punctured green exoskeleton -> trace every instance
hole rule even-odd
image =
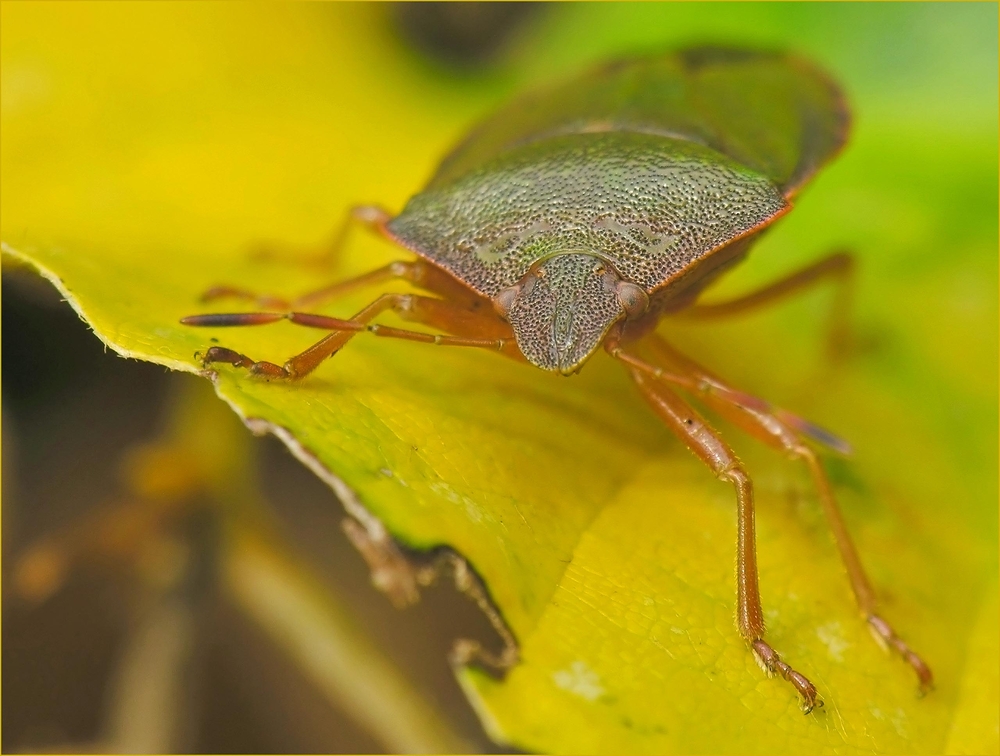
[[[912,665],[923,689],[932,685],[931,671],[876,612],[876,599],[845,526],[819,458],[808,440],[844,452],[845,443],[806,421],[736,389],[673,349],[654,329],[663,317],[721,317],[745,312],[827,279],[838,283],[831,327],[831,345],[843,346],[853,258],[838,251],[770,285],[732,301],[699,305],[696,300],[705,287],[744,257],[759,235],[790,209],[792,196],[844,145],[850,113],[837,86],[809,63],[788,54],[721,48],[694,48],[663,56],[613,62],[579,78],[518,99],[482,122],[443,162],[429,184],[396,216],[374,206],[355,207],[330,252],[340,249],[350,222],[364,224],[418,255],[288,301],[223,285],[207,291],[206,300],[235,296],[266,311],[191,316],[181,322],[199,326],[257,325],[286,321],[331,332],[313,346],[280,365],[251,359],[225,347],[208,348],[203,363],[231,363],[265,379],[294,380],[305,376],[360,332],[439,345],[484,347],[563,375],[575,374],[600,346],[625,365],[638,389],[659,416],[719,478],[734,485],[738,508],[737,569],[737,626],[760,663],[795,686],[807,712],[821,702],[813,683],[782,660],[765,639],[755,555],[753,488],[749,475],[727,444],[675,389],[682,389],[768,445],[805,463],[813,477],[861,613],[876,637]],[[347,320],[305,311],[348,291],[400,278],[427,294],[384,294]],[[373,321],[386,310],[444,333],[435,334],[386,326]]]

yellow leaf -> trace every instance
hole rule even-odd
[[[854,143],[724,288],[740,291],[842,243],[853,243],[864,263],[858,321],[879,338],[877,350],[832,368],[821,358],[822,295],[732,325],[664,327],[678,345],[739,385],[830,427],[856,445],[855,458],[830,462],[838,496],[890,620],[936,670],[938,690],[919,700],[911,672],[868,639],[804,472],[723,426],[757,481],[761,584],[771,643],[819,686],[827,707],[805,718],[789,685],[763,676],[735,631],[733,573],[735,518],[732,494],[657,424],[617,366],[600,354],[576,378],[560,379],[491,354],[361,338],[301,384],[262,383],[225,366],[218,371],[216,390],[243,417],[263,420],[309,462],[328,471],[401,542],[416,549],[448,544],[470,560],[521,646],[521,660],[501,681],[473,668],[459,671],[471,699],[496,739],[538,751],[913,752],[972,747],[957,733],[989,730],[966,670],[968,653],[995,654],[997,638],[971,628],[997,587],[982,577],[996,568],[996,199],[995,82],[978,71],[996,69],[996,48],[980,45],[979,28],[996,28],[996,8],[894,7],[741,8],[726,14],[691,7],[565,7],[560,26],[542,26],[512,75],[527,82],[531,69],[568,68],[606,52],[757,28],[775,45],[822,49],[853,93],[860,120]],[[285,324],[251,329],[193,329],[178,318],[201,311],[198,294],[221,282],[288,295],[325,283],[309,268],[248,260],[247,246],[265,239],[307,243],[327,236],[350,203],[375,200],[398,210],[474,115],[497,103],[512,83],[493,74],[481,82],[438,75],[399,46],[381,6],[297,5],[3,4],[2,213],[7,256],[28,261],[54,282],[105,343],[124,355],[194,372],[211,339],[259,358],[281,361],[314,341],[316,333]],[[880,55],[910,49],[901,28],[927,37],[907,71],[951,71],[954,79],[916,82],[879,67]],[[357,236],[335,277],[367,270],[401,255],[383,241]],[[867,49],[819,44],[860,25],[876,36]],[[367,299],[359,293],[325,309],[346,317]],[[964,34],[961,57],[940,40]],[[995,691],[996,665],[982,680]]]
[[[1000,752],[1000,692],[997,676],[992,673],[1000,664],[998,660],[997,638],[1000,633],[998,625],[997,587],[991,586],[985,592],[985,598],[974,626],[967,646],[965,666],[961,681],[959,705],[948,737],[945,754],[995,754]]]

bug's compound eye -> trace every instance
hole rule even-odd
[[[636,317],[645,313],[649,305],[649,298],[645,291],[639,286],[633,283],[623,281],[619,281],[616,286],[616,292],[619,300],[628,317]]]
[[[514,301],[520,292],[521,288],[518,284],[501,290],[492,300],[495,311],[503,318],[507,319],[511,307]]]

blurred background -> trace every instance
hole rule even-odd
[[[50,286],[30,272],[5,266],[3,273],[3,703],[3,751],[378,752],[437,745],[441,750],[495,751],[455,682],[448,659],[455,638],[474,638],[495,651],[501,640],[474,603],[442,580],[402,613],[372,587],[368,565],[341,532],[342,511],[329,490],[272,438],[254,439],[200,379],[110,355]],[[872,221],[870,216],[900,210],[876,195],[854,196],[865,222],[905,239],[948,233],[961,250],[942,262],[929,249],[913,268],[942,265],[925,297],[948,297],[956,318],[918,333],[953,366],[970,397],[995,396],[997,8],[978,4],[615,4],[439,3],[320,6],[196,6],[152,16],[105,4],[3,4],[3,124],[41,111],[51,94],[48,70],[76,68],[77,97],[126,72],[102,69],[118,43],[127,49],[158,33],[192,70],[220,71],[206,97],[233,90],[232,110],[244,107],[258,87],[281,90],[283,76],[352,81],[352,66],[367,67],[366,82],[387,78],[386,91],[420,102],[426,117],[407,123],[405,139],[414,152],[402,160],[370,143],[395,139],[399,124],[329,121],[329,133],[303,131],[317,162],[270,197],[307,242],[327,235],[342,206],[339,167],[354,150],[349,183],[354,200],[400,205],[466,125],[518,90],[605,57],[704,42],[794,47],[817,59],[844,82],[858,114],[859,159],[843,168],[845,181],[868,169],[881,141],[911,142],[933,158],[935,139],[943,146],[933,170],[953,188],[943,227],[918,217]],[[302,638],[268,623],[267,609],[241,598],[218,569],[218,519],[234,495],[259,507],[268,542],[254,554],[295,555],[293,570],[283,572],[285,596],[318,596],[321,619],[302,619],[302,633],[344,633],[344,646],[368,661],[317,676],[302,659]],[[243,33],[267,55],[268,33],[330,45],[331,56],[281,59],[270,82],[245,81],[239,69],[188,42],[188,20],[219,37],[219,57]],[[422,701],[423,740],[361,714],[349,693],[352,675],[380,675],[389,688]],[[42,226],[47,202],[61,203],[82,185],[75,176],[55,188],[38,175],[31,190],[3,200],[3,239],[12,242]],[[93,209],[115,205],[123,239],[143,232],[130,224],[129,201],[104,196],[97,180],[52,233],[87,239],[109,222]],[[976,465],[996,466],[995,417],[982,417],[978,397],[955,414]],[[20,170],[41,154],[82,148],[51,134],[73,133],[72,122],[40,127],[36,141],[4,146],[5,171]],[[231,193],[219,201],[242,242],[275,237],[274,228]],[[927,176],[897,157],[885,160],[879,180],[918,195]],[[206,426],[231,440],[221,460],[191,454]],[[896,259],[865,248],[862,255],[874,276],[907,267]],[[975,510],[955,515],[996,532],[988,490]],[[251,176],[257,162],[283,157],[279,147],[274,155],[248,154],[248,168],[228,168],[233,186]],[[802,260],[815,255],[805,215],[792,232]],[[359,102],[331,93],[327,112],[350,121]],[[202,116],[182,105],[175,117],[197,138]],[[165,228],[165,246],[207,231]],[[332,52],[355,35],[354,62]],[[162,71],[150,81],[170,95],[170,75]],[[221,245],[233,245],[232,231],[208,230]],[[321,183],[299,197],[293,181]],[[919,296],[898,306],[920,310]],[[359,96],[376,99],[389,95],[373,89]],[[80,38],[80,59],[66,41]],[[314,70],[333,61],[343,70]],[[316,204],[328,185],[330,202]]]

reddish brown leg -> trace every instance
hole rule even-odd
[[[464,303],[472,309],[491,311],[493,307],[489,301],[435,266],[418,259],[414,261],[397,261],[365,274],[314,290],[290,300],[270,295],[260,295],[247,290],[229,286],[215,286],[201,296],[201,302],[209,302],[224,298],[232,298],[249,302],[259,308],[289,310],[312,308],[343,295],[362,288],[395,279],[404,280],[419,288],[458,302]]]
[[[659,416],[720,479],[731,483],[735,488],[738,508],[737,574],[737,625],[740,632],[761,664],[769,671],[790,682],[802,697],[804,711],[808,712],[822,703],[813,684],[804,676],[790,667],[764,639],[764,623],[760,600],[755,545],[754,500],[751,480],[742,464],[730,448],[697,412],[661,382],[640,370],[632,369],[631,374],[642,394]]]
[[[349,209],[330,242],[322,245],[317,249],[287,249],[274,245],[264,245],[254,250],[255,259],[283,259],[311,265],[319,265],[330,269],[336,266],[351,230],[359,224],[375,231],[385,233],[385,224],[392,217],[387,211],[377,206],[356,206]],[[224,285],[213,286],[202,295],[201,302],[208,302],[226,298],[250,302],[259,308],[289,309],[298,307],[313,306],[319,301],[331,298],[364,285],[383,281],[393,277],[406,277],[408,271],[391,271],[391,265],[365,275],[311,292],[292,300],[276,296],[258,293],[239,287]]]
[[[254,258],[260,260],[271,260],[290,261],[310,266],[322,267],[328,270],[335,268],[352,230],[359,225],[385,235],[385,224],[393,217],[385,209],[375,205],[358,205],[348,209],[329,242],[311,247],[291,247],[287,245],[268,243],[259,245],[251,251]]]
[[[298,325],[334,331],[301,353],[292,357],[282,366],[267,361],[255,361],[233,350],[221,347],[211,347],[203,357],[203,363],[224,362],[249,369],[253,373],[271,379],[297,379],[309,374],[324,360],[337,352],[358,332],[367,331],[379,336],[447,346],[463,346],[495,349],[513,358],[522,359],[509,325],[494,315],[475,310],[464,304],[411,294],[384,294],[348,320],[307,313],[240,313],[193,316],[181,320],[183,324],[195,326],[230,326],[263,325],[285,320]],[[450,331],[455,335],[431,334],[370,323],[376,316],[391,309],[403,319]]]
[[[838,251],[755,291],[728,301],[709,303],[700,303],[679,312],[676,316],[701,319],[721,318],[748,312],[767,306],[793,294],[804,291],[824,281],[833,280],[837,285],[829,317],[829,340],[831,355],[841,356],[848,350],[851,340],[850,315],[856,266],[854,257],[849,252]]]
[[[821,505],[827,518],[859,609],[879,643],[899,654],[915,670],[922,690],[929,689],[933,683],[932,672],[925,662],[906,644],[877,612],[877,600],[848,531],[819,457],[804,441],[802,430],[789,423],[787,415],[754,397],[750,397],[728,386],[719,378],[674,349],[661,338],[654,335],[649,341],[666,370],[650,365],[653,377],[678,383],[695,392],[709,406],[756,438],[796,459],[801,459],[808,467],[818,490]],[[635,369],[644,370],[629,363]]]

